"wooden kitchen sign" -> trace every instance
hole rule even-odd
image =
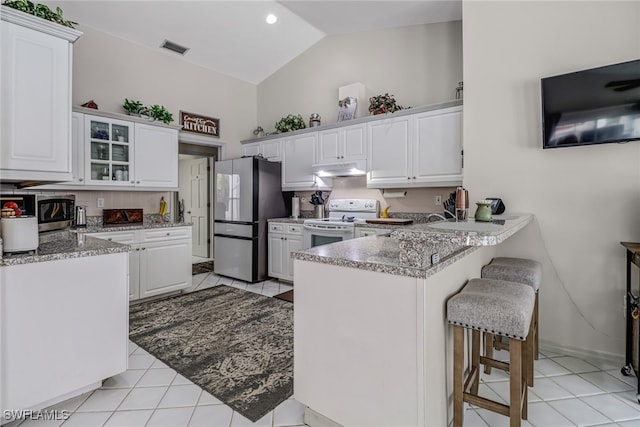
[[[186,112],[180,110],[180,122],[183,130],[204,135],[216,137],[220,137],[219,128],[219,119]]]

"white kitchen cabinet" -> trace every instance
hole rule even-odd
[[[135,123],[134,153],[134,175],[136,187],[178,188],[178,130],[171,128]]]
[[[368,132],[369,170],[367,174],[367,186],[371,188],[447,186],[461,185],[462,181],[462,144],[461,125],[462,106],[456,106],[447,108],[427,111],[413,115],[402,116],[368,123]]]
[[[190,287],[192,279],[191,262],[192,241],[191,236],[191,226],[186,227],[176,227],[93,233],[87,235],[91,236],[130,245],[132,249],[129,253],[129,293],[130,301],[149,297]]]
[[[332,129],[318,132],[318,147],[317,164],[329,164],[338,162],[358,160],[363,160],[367,158],[366,141],[365,135],[366,133],[366,128],[365,124],[355,125]]]
[[[134,174],[133,170],[134,158],[134,124],[123,120],[89,115],[85,115],[84,133],[85,149],[85,180],[87,185],[127,187],[133,185]]]
[[[285,138],[283,144],[283,155],[282,184],[283,190],[312,189],[316,184],[316,177],[314,174],[312,166],[315,162],[316,154],[317,132],[313,132],[296,136]]]
[[[302,249],[302,237],[303,228],[302,224],[279,223],[271,222],[269,224],[268,253],[268,275],[282,280],[293,281],[293,260],[291,257],[291,253]]]
[[[1,392],[0,406],[4,410],[40,409],[100,387],[104,380],[127,370],[128,342],[127,253],[117,253],[0,267],[0,322],[2,329],[0,336],[0,386]]]
[[[270,161],[282,161],[282,139],[273,139],[252,143],[243,144],[243,156],[258,156],[260,155],[264,158]]]
[[[462,185],[462,106],[429,111],[413,116],[414,139],[412,161],[412,173],[414,177],[414,184],[435,184],[441,186],[451,186]]]
[[[400,184],[406,186],[410,185],[412,178],[410,174],[410,161],[412,137],[410,116],[402,116],[394,118],[390,118],[379,121],[369,122],[367,128],[369,169],[367,175],[367,187],[381,187]]]
[[[72,179],[71,118],[72,43],[83,33],[3,6],[1,16],[1,76],[0,85],[2,94],[0,108],[1,112],[0,179],[5,182],[38,180],[47,181],[68,181]]]
[[[191,239],[183,239],[159,242],[143,242],[140,254],[140,298],[145,298],[183,289],[191,286]]]

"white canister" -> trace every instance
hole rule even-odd
[[[30,251],[38,249],[39,241],[37,217],[33,216],[22,216],[18,217],[5,217],[0,219],[0,230],[3,241],[3,252],[13,252]]]
[[[292,215],[293,219],[297,219],[300,215],[300,202],[299,197],[295,196],[291,198],[292,202]]]
[[[123,172],[123,170],[116,170],[115,172],[115,176],[117,181],[123,181],[124,177]]]

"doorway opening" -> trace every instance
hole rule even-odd
[[[214,162],[220,158],[222,147],[188,142],[183,142],[182,134],[179,146],[179,190],[175,194],[174,206],[176,206],[176,220],[192,223],[192,264],[203,264],[210,263],[214,260],[213,235],[213,205],[212,201],[213,179],[213,170]]]

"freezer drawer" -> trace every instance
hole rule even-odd
[[[217,274],[252,282],[257,275],[258,264],[256,261],[256,241],[252,239],[215,236],[214,241],[215,254],[214,271]]]
[[[249,238],[254,237],[256,233],[253,231],[258,229],[253,225],[249,224],[239,224],[227,222],[219,222],[217,220],[214,224],[214,234],[217,235],[233,236]]]

